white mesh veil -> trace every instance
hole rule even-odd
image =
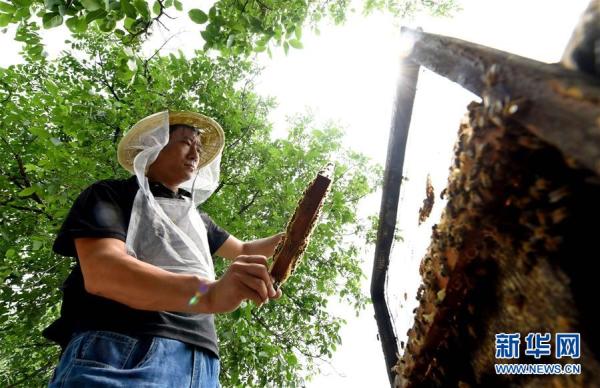
[[[169,111],[163,111],[146,118],[146,127],[120,150],[120,154],[134,156],[133,163],[133,171],[137,177],[141,190],[148,196],[152,197],[146,176],[149,167],[153,163],[164,146],[169,142]],[[198,130],[201,143],[199,167],[193,177],[179,186],[192,193],[193,205],[197,206],[206,201],[218,186],[222,146],[222,142],[215,141],[214,131],[196,125],[192,125]],[[187,121],[185,125],[191,125]]]

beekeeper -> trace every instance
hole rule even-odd
[[[244,243],[215,224],[206,214],[198,212],[197,207],[213,193],[218,184],[224,133],[219,124],[210,118],[194,112],[159,112],[137,122],[119,143],[118,162],[134,175],[126,180],[101,180],[82,192],[73,205],[58,234],[53,247],[55,253],[76,258],[76,264],[64,284],[61,316],[43,332],[46,337],[59,343],[64,350],[51,382],[50,387],[85,387],[100,386],[123,387],[218,387],[219,366],[218,347],[213,314],[233,311],[246,299],[260,305],[282,294],[274,290],[265,259],[273,254],[281,234]],[[225,274],[216,281],[212,258],[213,254],[233,260]]]

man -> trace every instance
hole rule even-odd
[[[245,300],[251,300],[259,306],[272,298],[280,298],[281,291],[275,291],[268,270],[266,258],[273,254],[282,234],[248,242],[242,242],[219,227],[207,215],[198,213],[195,206],[209,197],[217,186],[221,151],[224,143],[224,132],[214,120],[193,112],[161,112],[145,118],[133,126],[120,142],[118,155],[120,164],[135,175],[128,179],[100,181],[87,188],[77,199],[58,234],[54,247],[56,253],[77,258],[77,263],[63,286],[64,295],[60,318],[44,331],[44,335],[60,344],[64,350],[50,387],[92,387],[96,386],[125,387],[218,387],[219,361],[213,314],[233,311]],[[214,254],[233,260],[225,274],[215,281],[212,258]]]

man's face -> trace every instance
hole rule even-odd
[[[198,135],[193,129],[185,127],[178,127],[170,133],[169,141],[165,147],[161,150],[157,158],[149,168],[148,175],[158,180],[167,182],[171,184],[180,184],[192,178],[198,164],[200,149],[200,140]]]

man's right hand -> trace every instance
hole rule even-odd
[[[281,295],[281,290],[276,291],[273,287],[272,280],[268,272],[268,266],[266,257],[258,255],[249,255],[247,256],[238,256],[222,277],[211,285],[206,295],[211,312],[218,313],[231,312],[238,308],[242,301],[247,300],[252,300],[258,307],[270,299],[278,299]]]
[[[252,300],[260,306],[270,298],[279,298],[282,291],[274,292],[265,257],[256,255],[237,257],[219,281],[210,281],[191,274],[183,274],[170,272],[128,255],[123,241],[112,238],[76,238],[75,243],[82,272],[86,291],[92,294],[116,301],[136,309],[154,311],[168,311],[206,313],[218,313],[234,311],[246,298]],[[207,284],[210,288],[197,304],[190,306],[190,299],[202,284]]]

